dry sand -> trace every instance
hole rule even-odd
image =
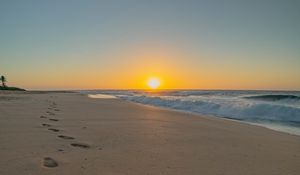
[[[0,175],[41,175],[54,174],[59,175],[96,174],[115,175],[119,174],[138,175],[158,175],[162,174],[179,175],[201,174],[206,175],[254,175],[287,175],[300,174],[300,137],[274,131],[260,127],[212,117],[199,116],[147,106],[130,103],[116,99],[91,99],[84,95],[73,93],[28,93],[20,93],[0,94]]]

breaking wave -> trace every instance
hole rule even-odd
[[[215,98],[207,99],[184,98],[158,97],[151,97],[141,95],[143,96],[120,96],[122,99],[139,103],[169,108],[173,109],[199,113],[204,114],[209,114],[216,115],[222,117],[237,119],[242,120],[266,120],[284,122],[300,122],[300,108],[285,105],[270,103],[265,103],[246,101],[241,100],[237,99],[229,100],[231,99],[219,99]]]
[[[246,97],[244,98],[253,99],[262,100],[271,101],[286,100],[300,100],[300,96],[292,95],[259,95],[257,96],[252,96]]]

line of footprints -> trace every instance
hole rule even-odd
[[[51,122],[59,122],[60,120],[56,118],[55,119],[56,113],[57,112],[58,112],[61,110],[57,108],[57,104],[53,101],[47,100],[49,103],[48,111],[46,112],[47,114],[47,116],[43,115],[39,117],[42,119],[48,120]],[[52,158],[50,157],[44,157],[43,162],[42,160],[42,165],[45,167],[51,168],[56,167],[58,166],[58,162]],[[50,124],[46,123],[42,123],[42,126],[47,128],[50,131],[58,133],[60,132],[60,129],[55,128]],[[74,147],[76,147],[86,149],[90,148],[91,147],[87,144],[81,143],[71,143],[70,145]],[[62,139],[69,140],[75,140],[75,138],[70,136],[62,135],[57,135],[57,137]],[[62,149],[59,149],[57,150],[61,152],[65,150]],[[99,148],[99,150],[102,150],[102,148]]]

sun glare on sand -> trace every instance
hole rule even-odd
[[[150,87],[148,88],[155,89],[159,88],[160,84],[161,84],[159,79],[157,78],[150,78],[147,83],[147,85]]]

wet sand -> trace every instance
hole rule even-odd
[[[62,174],[71,175],[84,174],[100,174],[115,175],[119,174],[138,175],[149,174],[157,175],[164,174],[177,175],[189,174],[222,175],[247,174],[268,175],[287,175],[300,174],[300,137],[238,122],[211,117],[182,113],[159,108],[131,103],[115,99],[91,99],[84,95],[75,93],[16,93],[12,92],[6,93],[0,92],[0,156],[0,174],[14,175],[25,174]]]

